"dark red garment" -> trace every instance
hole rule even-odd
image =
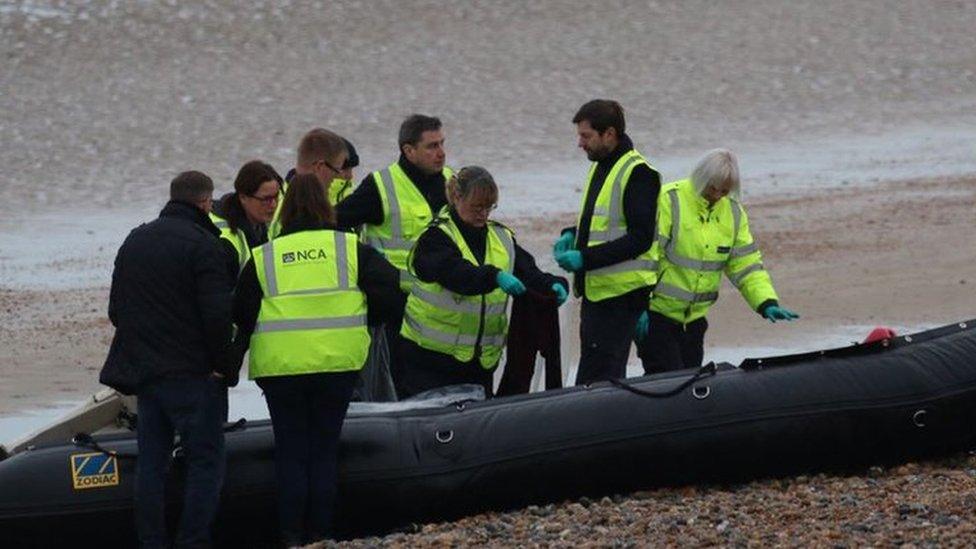
[[[528,393],[535,368],[536,352],[545,359],[546,390],[562,387],[558,306],[554,294],[537,292],[530,289],[525,295],[514,298],[509,326],[506,360],[503,374],[495,396],[503,396]]]

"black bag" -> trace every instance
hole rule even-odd
[[[390,372],[390,355],[384,325],[374,326],[370,328],[371,342],[368,356],[355,389],[353,400],[364,402],[394,402],[398,400]]]

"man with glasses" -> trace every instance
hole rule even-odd
[[[367,242],[383,253],[400,272],[400,286],[403,291],[399,317],[385,326],[391,359],[391,372],[396,382],[398,364],[397,355],[400,339],[400,325],[412,279],[407,270],[407,257],[416,241],[436,215],[447,203],[444,185],[453,172],[446,167],[445,136],[439,118],[414,113],[404,120],[400,127],[398,139],[400,155],[398,160],[386,168],[369,174],[351,195],[337,205],[337,225],[343,229],[360,229]]]
[[[314,174],[323,185],[327,185],[327,193],[330,203],[334,207],[351,193],[352,189],[353,169],[359,165],[359,158],[355,148],[347,139],[340,137],[346,148],[347,153],[346,160],[339,166],[331,165],[323,155],[324,132],[329,132],[321,128],[316,128],[307,133],[299,144],[298,155],[298,160],[295,167],[288,171],[281,188],[281,198],[287,190],[288,183],[292,181],[296,175],[305,174]],[[282,200],[279,198],[268,232],[269,238],[277,237],[281,229],[279,221]]]

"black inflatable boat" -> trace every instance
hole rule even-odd
[[[870,344],[790,356],[746,360],[737,367],[727,365],[479,402],[459,402],[445,407],[378,413],[351,413],[344,426],[341,447],[340,498],[337,525],[345,536],[379,533],[414,522],[449,519],[481,510],[500,509],[579,496],[609,494],[671,484],[737,480],[810,471],[848,469],[876,463],[891,463],[966,449],[973,445],[976,404],[976,334],[971,321]],[[134,545],[132,498],[136,445],[132,432],[46,445],[18,452],[0,462],[0,528],[5,544],[46,546],[67,544]],[[228,468],[216,533],[218,544],[251,546],[275,539],[272,434],[268,422],[252,422],[227,434]],[[177,456],[171,477],[173,502],[179,501],[182,470]]]

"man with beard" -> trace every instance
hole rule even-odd
[[[576,226],[564,229],[554,246],[554,257],[562,268],[574,274],[574,294],[582,298],[580,327],[581,353],[576,381],[578,385],[625,377],[631,342],[636,324],[645,309],[657,278],[657,269],[651,249],[655,227],[656,206],[660,185],[660,175],[635,148],[626,133],[623,108],[615,100],[596,99],[584,104],[572,119],[577,128],[578,145],[592,162]]]

